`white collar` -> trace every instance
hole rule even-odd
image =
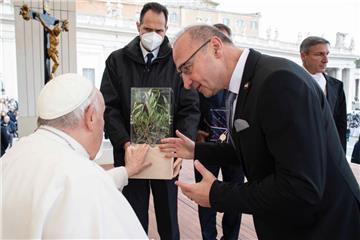
[[[82,155],[88,159],[90,158],[88,153],[82,145],[69,135],[66,133],[58,129],[48,126],[40,126],[37,131],[40,131],[40,133],[48,133],[52,136],[59,140],[62,140],[62,142],[68,145],[72,149],[76,152]]]
[[[228,90],[234,93],[238,94],[242,79],[246,61],[248,57],[249,53],[249,49],[245,48],[240,56],[236,66],[232,74],[230,81]]]
[[[304,68],[312,77],[318,84],[324,93],[326,93],[326,79],[323,73],[322,72],[318,73],[312,74],[308,71],[306,70],[308,69]]]
[[[142,46],[141,41],[139,42],[140,46],[143,56],[145,63],[147,60],[147,54],[151,52],[148,51]],[[151,53],[152,53],[154,57],[153,57],[152,61],[153,61],[157,58],[160,48],[159,46],[158,48],[152,51]]]

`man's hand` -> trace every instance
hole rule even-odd
[[[130,145],[131,143],[129,141],[123,144],[123,148],[126,152],[126,150]]]
[[[189,198],[194,201],[198,204],[204,207],[211,207],[210,204],[209,196],[210,192],[210,189],[213,183],[216,179],[216,177],[210,172],[197,160],[193,163],[197,171],[202,175],[202,179],[200,182],[191,184],[179,181],[176,181],[175,184],[179,187],[180,187],[184,195],[185,195]]]
[[[174,161],[173,174],[173,178],[174,178],[179,175],[180,169],[181,171],[182,161],[184,159],[180,158],[177,158],[175,162]]]
[[[140,172],[151,165],[151,162],[145,161],[145,158],[149,149],[149,145],[144,144],[140,144],[138,148],[135,149],[134,147],[130,146],[126,148],[125,155],[125,167],[128,173],[128,177],[130,177]]]
[[[159,147],[161,151],[166,153],[166,155],[165,156],[170,158],[175,157],[189,159],[193,159],[194,157],[194,153],[195,145],[194,141],[193,141],[181,133],[180,131],[176,130],[176,134],[178,138],[167,138],[161,139],[161,143]]]
[[[196,142],[206,142],[207,138],[209,137],[209,133],[202,130],[198,130],[197,133]]]

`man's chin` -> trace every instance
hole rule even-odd
[[[200,93],[202,93],[202,95],[208,98],[213,96],[216,95],[216,92],[215,92],[204,90],[201,91],[199,90]]]

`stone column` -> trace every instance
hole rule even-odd
[[[347,108],[347,112],[352,112],[353,101],[355,101],[355,89],[356,87],[354,75],[354,69],[350,68],[344,68],[342,72],[342,77],[344,84],[344,90],[346,97]]]
[[[337,79],[342,81],[342,70],[344,69],[340,68],[336,68],[335,71],[336,71],[335,75],[335,79],[336,77]]]
[[[336,78],[336,68],[327,68],[326,70],[326,74],[327,74],[332,77]]]

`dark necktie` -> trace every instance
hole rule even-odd
[[[227,94],[227,96],[225,104],[226,109],[230,110],[229,111],[227,122],[229,131],[231,131],[233,124],[232,117],[233,119],[233,108],[234,100],[235,100],[237,96],[238,95],[230,91],[228,91]]]
[[[147,70],[150,71],[151,65],[152,60],[154,56],[153,53],[149,52],[146,56],[147,56],[146,67]]]

